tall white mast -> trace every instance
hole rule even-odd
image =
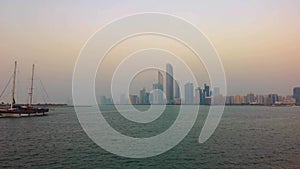
[[[16,76],[17,62],[16,60],[15,63],[14,71],[13,80],[12,93],[11,108],[13,108],[13,104],[15,104],[15,97],[14,99],[15,92],[15,88]]]
[[[34,74],[34,70],[35,66],[33,63],[32,70],[31,84],[29,96],[30,97],[29,100],[29,106],[32,106],[33,94],[33,88]]]

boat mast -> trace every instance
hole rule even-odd
[[[16,76],[17,62],[16,60],[15,63],[14,71],[13,80],[12,93],[11,108],[13,108],[13,106],[15,103],[15,97],[14,99],[15,92],[15,88]]]
[[[29,100],[29,106],[32,106],[33,94],[33,88],[34,74],[34,70],[35,66],[33,63],[32,70],[31,84],[29,96],[30,97]]]

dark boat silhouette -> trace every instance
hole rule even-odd
[[[33,93],[33,89],[34,69],[34,65],[33,63],[32,70],[31,85],[29,95],[29,104],[27,105],[20,105],[16,104],[15,99],[15,88],[16,78],[17,62],[15,61],[14,73],[13,75],[12,90],[11,101],[10,105],[5,107],[5,108],[0,109],[0,117],[14,117],[29,116],[46,115],[47,112],[49,112],[49,109],[45,107],[37,106],[39,105],[33,105],[32,103]]]

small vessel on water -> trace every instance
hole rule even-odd
[[[34,70],[35,66],[33,63],[32,70],[31,83],[29,95],[29,103],[26,105],[16,104],[15,99],[15,89],[17,66],[17,61],[15,61],[15,65],[14,69],[12,86],[11,101],[10,105],[0,109],[0,117],[14,117],[31,116],[35,116],[46,115],[47,112],[49,112],[49,109],[45,107],[37,106],[39,105],[34,105],[32,104],[33,96],[33,90]]]

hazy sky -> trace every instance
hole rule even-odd
[[[237,0],[211,1],[177,1],[173,0],[165,1],[130,1],[122,0],[118,1],[56,0],[1,0],[0,6],[0,91],[4,88],[12,72],[14,60],[18,60],[19,64],[20,81],[28,82],[32,62],[37,65],[37,76],[43,81],[52,101],[65,102],[71,98],[72,75],[75,62],[80,50],[91,35],[105,24],[116,18],[140,12],[160,12],[169,13],[184,18],[195,25],[206,34],[215,46],[220,56],[225,68],[227,78],[229,94],[245,94],[250,91],[263,94],[274,92],[281,94],[291,94],[293,86],[300,85],[300,79],[299,75],[300,69],[300,0],[257,0],[241,1]]]

